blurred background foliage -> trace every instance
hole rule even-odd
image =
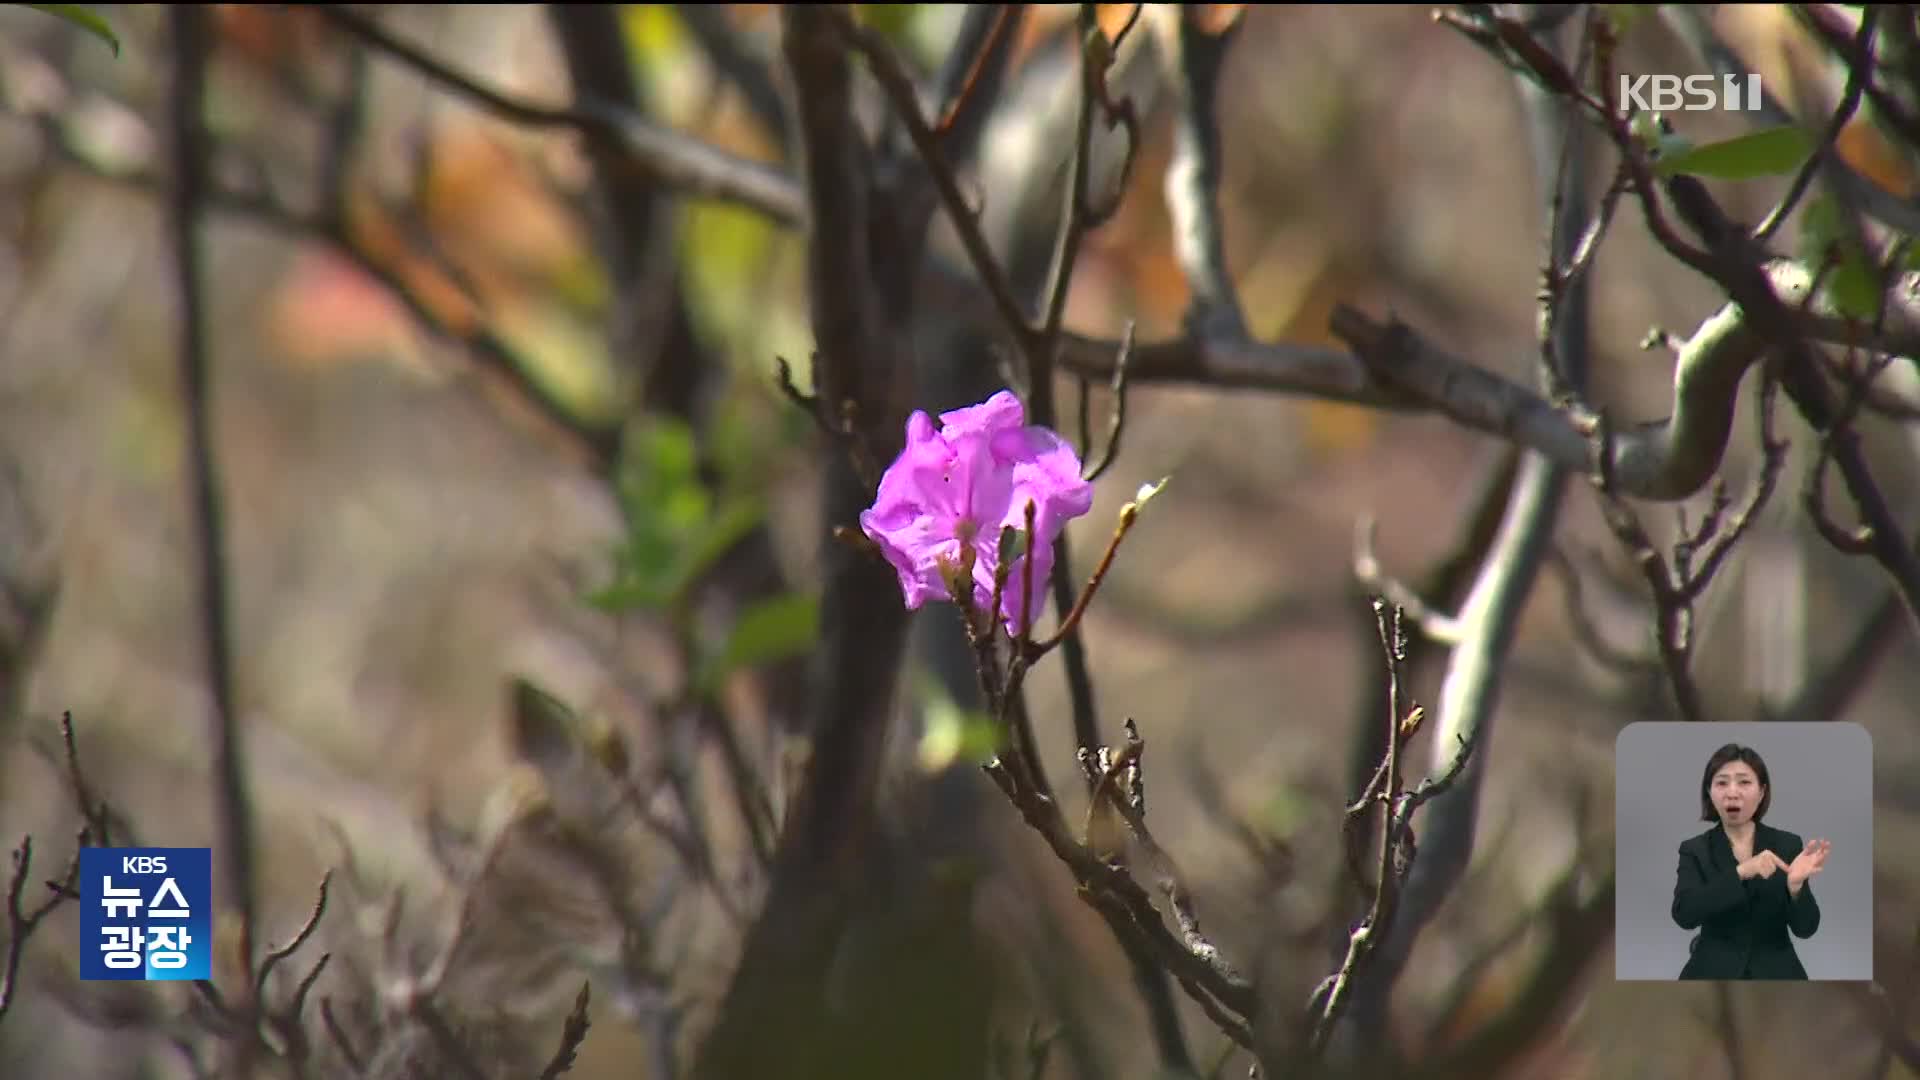
[[[344,37],[312,11],[281,5],[213,5],[218,48],[206,105],[223,185],[309,208],[372,267],[315,230],[216,205],[206,223],[219,458],[228,506],[239,691],[263,836],[264,938],[281,941],[312,903],[312,883],[349,848],[362,886],[340,893],[328,927],[345,942],[380,936],[386,889],[407,888],[429,942],[454,888],[429,819],[473,833],[590,790],[611,745],[638,776],[666,767],[690,787],[747,769],[780,801],[804,752],[774,718],[818,635],[820,434],[777,384],[782,359],[809,390],[806,235],[751,210],[693,197],[669,200],[645,280],[683,298],[699,350],[716,366],[697,420],[635,409],[640,379],[606,328],[628,306],[602,248],[593,167],[577,134],[511,124],[372,56],[335,208],[326,207],[329,122],[355,71]],[[120,46],[26,5],[0,9],[0,628],[0,836],[34,832],[55,862],[73,817],[39,747],[70,709],[97,788],[153,842],[200,844],[213,835],[203,738],[207,710],[181,473],[184,444],[164,199],[169,54],[164,8],[99,8]],[[1382,564],[1413,579],[1451,553],[1501,447],[1438,419],[1234,390],[1157,384],[1131,392],[1125,450],[1074,537],[1086,561],[1138,484],[1173,473],[1085,625],[1107,728],[1136,717],[1152,747],[1156,831],[1179,856],[1220,939],[1301,995],[1323,974],[1347,747],[1379,671],[1365,602],[1350,579],[1355,523],[1375,519]],[[1254,336],[1326,344],[1335,303],[1396,312],[1434,339],[1513,379],[1528,379],[1541,220],[1510,76],[1415,6],[1210,6],[1244,21],[1221,91],[1228,263]],[[1612,742],[1621,724],[1660,715],[1659,683],[1600,664],[1579,643],[1561,584],[1548,574],[1528,605],[1508,679],[1474,870],[1415,954],[1395,1031],[1417,1053],[1510,1006],[1539,931],[1511,929],[1576,860],[1611,857]],[[952,878],[962,916],[998,935],[1021,992],[994,1031],[1011,1048],[1037,1029],[1080,1025],[1045,1075],[1150,1077],[1152,1055],[1123,961],[1060,870],[991,791],[939,830],[984,832],[998,861]],[[1792,497],[1815,443],[1799,429],[1790,480],[1707,600],[1696,669],[1718,719],[1750,719],[1829,663],[1883,592],[1875,569],[1822,547]],[[1557,1030],[1536,1032],[1510,1076],[1728,1076],[1705,989],[1616,983],[1601,940]],[[1118,216],[1088,239],[1066,316],[1076,333],[1174,336],[1188,302],[1163,195],[1173,109],[1163,93],[1143,95],[1144,141]],[[1912,985],[1920,852],[1920,649],[1902,627],[1845,715],[1875,735],[1877,961],[1892,985]],[[1640,346],[1651,326],[1686,333],[1719,304],[1710,284],[1665,260],[1629,212],[1596,262],[1594,398],[1633,420],[1664,416],[1671,394],[1671,355]],[[763,123],[680,8],[631,4],[619,19],[642,98],[657,121],[753,160],[780,162],[787,136]],[[111,1022],[75,1020],[68,910],[28,955],[26,992],[0,1035],[0,1075],[131,1077],[130,1047],[175,1070],[178,1056]],[[568,71],[540,5],[367,7],[389,29],[501,93],[563,107]],[[572,1076],[658,1076],[649,1048],[690,1038],[726,973],[738,927],[693,889],[684,1026],[663,1037],[647,992],[596,982],[594,1027]],[[1732,1076],[1867,1075],[1878,1047],[1860,1007],[1826,987],[1791,996],[1743,986],[1732,995],[1741,1031],[1767,1048]],[[986,732],[918,657],[903,684],[890,798],[917,808],[937,782],[975,785]],[[1723,5],[1712,23],[1800,117],[1825,118],[1841,83],[1784,7]],[[1631,646],[1645,631],[1635,571],[1578,489],[1559,527],[1604,635]],[[1017,199],[1003,182],[1054,167],[1019,140],[1053,82],[1018,76],[971,181],[990,211]],[[762,526],[789,587],[716,617],[689,587]],[[927,72],[943,58],[963,14],[957,5],[869,5],[859,12]],[[566,701],[590,755],[531,753],[511,735],[519,679]],[[1863,114],[1837,140],[1839,154],[1890,191],[1920,192],[1920,171]],[[711,13],[784,92],[776,5],[717,5]],[[754,814],[698,800],[726,882],[755,881]],[[1876,419],[1864,433],[1895,504],[1916,506],[1915,427]],[[1050,765],[1072,769],[1064,683],[1045,669],[1029,691]],[[1022,23],[1015,71],[1045,74],[1075,9],[1044,4]],[[1644,70],[1696,70],[1645,11],[1628,28],[1627,47]],[[485,334],[575,421],[569,433],[463,339]],[[612,964],[583,945],[537,1012],[543,1048],[584,972]],[[1774,179],[1714,185],[1729,209],[1757,219],[1782,187]],[[685,718],[718,710],[742,731],[737,755]],[[1197,1013],[1185,1017],[1197,1058],[1214,1058],[1218,1035]],[[1736,438],[1727,469],[1737,487],[1754,472],[1754,447]],[[601,463],[577,430],[617,433],[615,459]],[[1737,134],[1737,120],[1700,116],[1699,141]],[[1421,668],[1414,693],[1431,701],[1439,672]],[[958,266],[952,235],[936,228],[936,251]],[[1094,391],[1094,431],[1114,404]],[[1101,5],[1110,33],[1129,6]],[[1670,541],[1673,514],[1646,515]]]

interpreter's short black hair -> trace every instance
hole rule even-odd
[[[1719,821],[1719,816],[1714,807],[1710,794],[1713,777],[1720,769],[1733,762],[1743,762],[1751,767],[1764,790],[1764,794],[1752,817],[1756,823],[1762,820],[1770,805],[1772,790],[1769,771],[1761,756],[1752,748],[1730,742],[1718,749],[1710,758],[1704,771],[1700,787],[1701,821]]]

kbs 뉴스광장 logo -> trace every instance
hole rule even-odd
[[[80,852],[80,977],[84,980],[161,981],[211,978],[212,918],[211,848],[145,848],[83,848]]]

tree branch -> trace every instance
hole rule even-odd
[[[1470,858],[1503,669],[1526,599],[1550,545],[1568,470],[1546,454],[1523,452],[1506,513],[1458,618],[1461,636],[1448,661],[1431,727],[1431,757],[1423,787],[1456,781],[1435,797],[1422,829],[1420,852],[1409,872],[1395,923],[1385,932],[1373,970],[1357,989],[1345,1058],[1364,1057],[1383,1046],[1388,1000],[1418,938],[1460,878]],[[1585,192],[1585,131],[1568,118],[1569,108],[1529,80],[1518,81],[1528,119],[1535,173],[1539,178],[1548,236],[1545,255],[1549,283],[1569,263],[1592,214]],[[1542,295],[1550,309],[1540,323],[1551,335],[1539,345],[1557,360],[1558,379],[1577,396],[1585,386],[1589,330],[1587,290],[1590,275],[1581,274],[1560,291],[1549,288]]]
[[[1910,234],[1920,233],[1920,207],[1889,192],[1848,165],[1830,145],[1819,148],[1822,177],[1843,200],[1894,229]],[[1694,5],[1663,5],[1658,13],[1678,38],[1719,78],[1748,74],[1749,66],[1716,35],[1706,12]],[[1763,86],[1762,108],[1754,119],[1766,127],[1790,126],[1798,121]]]
[[[172,105],[174,187],[171,218],[177,287],[180,291],[178,357],[181,392],[187,420],[187,480],[208,687],[211,699],[210,741],[214,749],[213,785],[218,833],[220,883],[224,904],[236,922],[237,940],[234,949],[243,973],[253,969],[255,831],[247,782],[240,717],[235,695],[222,485],[217,465],[211,395],[211,347],[205,302],[204,241],[200,227],[210,154],[202,113],[213,40],[202,5],[181,4],[170,12],[176,55]],[[235,1074],[248,1076],[255,1044],[251,1037],[233,1041]],[[255,1006],[253,988],[242,981],[238,1006],[247,1016]]]
[[[739,202],[786,224],[802,224],[807,208],[802,190],[780,169],[739,157],[695,139],[650,122],[633,112],[592,97],[577,97],[573,108],[558,108],[527,102],[488,87],[384,30],[378,23],[339,5],[316,5],[310,9],[346,32],[439,85],[512,122],[530,126],[570,128],[619,148],[627,164],[645,171],[658,182],[692,194]]]
[[[817,672],[810,703],[814,746],[779,845],[761,916],[750,930],[717,1022],[700,1047],[694,1076],[715,1079],[779,1071],[794,1076],[817,1075],[823,1023],[820,981],[826,977],[859,876],[908,621],[890,567],[859,550],[828,540]],[[888,461],[899,451],[910,370],[892,330],[907,313],[883,309],[877,271],[899,272],[892,260],[918,248],[914,239],[883,235],[889,193],[872,188],[871,154],[854,122],[851,69],[842,32],[846,12],[825,5],[796,5],[782,9],[783,49],[796,84],[811,224],[808,248],[811,316],[820,355],[815,383],[831,418],[848,417],[847,431],[874,460]],[[874,478],[859,476],[844,455],[835,453],[824,484],[825,528],[856,527],[857,515],[872,499]]]
[[[674,11],[718,71],[738,89],[751,112],[777,146],[781,161],[791,157],[793,139],[784,98],[771,67],[764,57],[757,55],[742,42],[731,21],[727,7],[710,4],[675,4]]]
[[[1236,342],[1246,339],[1244,318],[1227,269],[1224,232],[1218,200],[1221,177],[1221,143],[1215,114],[1217,94],[1228,48],[1239,31],[1239,18],[1219,33],[1208,33],[1195,9],[1185,8],[1179,20],[1174,71],[1179,108],[1173,153],[1165,181],[1165,195],[1172,222],[1174,251],[1191,293],[1187,322],[1189,331]]]
[[[1335,309],[1331,325],[1354,351],[1288,342],[1267,343],[1198,334],[1137,346],[1129,356],[1129,384],[1176,383],[1264,390],[1406,412],[1435,411],[1471,429],[1506,439],[1543,454],[1564,468],[1585,468],[1587,435],[1540,396],[1343,305]],[[1705,322],[1682,350],[1676,369],[1672,416],[1617,433],[1614,469],[1622,495],[1672,502],[1698,492],[1718,467],[1740,379],[1759,353],[1761,339],[1752,332],[1737,305],[1730,304]],[[1910,355],[1920,346],[1920,274],[1907,274],[1891,290],[1888,332],[1866,341],[1842,320],[1824,289],[1795,321],[1808,336]],[[590,106],[612,118],[604,124],[588,119],[587,107],[562,111],[505,99],[502,114],[533,124],[575,126],[630,157],[650,151],[621,133],[649,129],[646,120],[609,104]],[[935,266],[924,275],[940,301],[985,322],[1025,319],[1011,292],[987,294],[952,268]],[[1121,343],[1063,331],[1060,359],[1063,370],[1088,377],[1112,378]],[[754,165],[771,194],[748,202],[786,224],[798,223],[804,212],[798,186],[777,171]],[[448,85],[486,103],[502,96],[471,83],[348,13],[350,26],[378,35],[369,39],[406,51],[393,53],[423,72],[451,76]],[[1814,277],[1804,265],[1775,259],[1765,268],[1782,300],[1798,307]],[[221,194],[212,204],[272,221],[280,215],[256,197]],[[511,350],[478,334],[469,344],[512,373]],[[667,184],[676,182],[672,168],[662,164],[655,171]],[[982,238],[973,254],[993,262]],[[956,185],[947,198],[965,208]],[[326,8],[327,17],[340,20],[342,9]],[[702,145],[674,134],[686,145]]]

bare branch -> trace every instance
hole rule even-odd
[[[1820,439],[1820,448],[1803,492],[1803,502],[1809,517],[1822,537],[1838,550],[1849,555],[1869,554],[1873,551],[1874,536],[1872,527],[1864,524],[1851,529],[1843,528],[1832,520],[1826,509],[1825,483],[1835,450],[1834,432],[1851,430],[1878,377],[1893,360],[1893,356],[1883,356],[1871,362],[1865,371],[1852,377],[1847,395],[1834,421],[1833,430]]]
[[[1237,341],[1246,338],[1245,322],[1227,269],[1224,233],[1218,198],[1221,176],[1221,144],[1215,112],[1218,89],[1226,54],[1242,22],[1237,18],[1219,33],[1209,33],[1195,9],[1181,9],[1174,60],[1180,110],[1175,128],[1175,144],[1165,183],[1166,199],[1173,226],[1174,249],[1191,293],[1188,326],[1192,332]]]
[[[737,157],[701,141],[655,125],[636,114],[592,98],[578,97],[573,108],[557,108],[526,102],[491,89],[384,30],[375,22],[343,6],[328,5],[311,8],[336,26],[429,79],[512,122],[533,126],[569,128],[619,147],[627,162],[653,176],[657,182],[692,194],[739,202],[788,225],[804,222],[806,209],[803,191],[787,175],[770,166]]]
[[[998,100],[999,91],[1011,62],[1012,49],[1026,17],[1025,5],[969,5],[938,82],[940,97],[940,118],[933,128],[952,160],[963,161],[969,158]]]
[[[14,999],[20,967],[26,945],[39,925],[62,901],[77,895],[79,863],[77,850],[71,865],[61,880],[46,882],[50,894],[36,905],[28,906],[23,903],[27,883],[32,875],[33,849],[31,836],[25,836],[12,854],[12,870],[7,889],[7,944],[3,975],[0,979],[0,1021],[4,1018]],[[85,846],[86,836],[83,831],[80,846]]]
[[[1093,463],[1084,476],[1089,483],[1094,482],[1108,470],[1117,458],[1125,425],[1127,410],[1128,375],[1131,355],[1135,346],[1134,323],[1130,320],[1125,328],[1109,386],[1113,400],[1105,444],[1097,463]],[[1093,448],[1088,415],[1088,379],[1083,374],[1079,378],[1079,404],[1080,430],[1083,461],[1093,462]]]
[[[1656,549],[1633,511],[1618,497],[1605,464],[1609,455],[1603,450],[1608,436],[1604,423],[1596,454],[1595,483],[1607,525],[1628,550],[1647,583],[1653,600],[1656,644],[1683,720],[1707,720],[1698,690],[1689,673],[1695,604],[1770,496],[1786,463],[1788,444],[1774,435],[1772,416],[1776,383],[1769,373],[1759,385],[1757,409],[1758,439],[1762,455],[1759,474],[1748,497],[1727,517],[1732,502],[1723,481],[1716,481],[1712,503],[1696,530],[1689,530],[1682,515],[1682,537],[1674,544],[1671,562]]]
[[[1503,668],[1527,598],[1549,547],[1567,472],[1550,454],[1523,453],[1505,515],[1458,617],[1463,636],[1450,655],[1433,720],[1432,755],[1420,791],[1409,801],[1408,814],[1419,800],[1436,799],[1423,833],[1423,852],[1411,868],[1391,926],[1368,948],[1380,950],[1357,990],[1352,1029],[1342,1056],[1365,1056],[1378,1050],[1384,1037],[1386,1003],[1418,937],[1464,872],[1472,851],[1484,768],[1472,767],[1486,760]],[[1582,128],[1569,122],[1560,102],[1530,81],[1520,80],[1521,99],[1528,116],[1535,172],[1541,179],[1549,266],[1565,266],[1587,229],[1591,213],[1584,187],[1586,139]],[[1584,390],[1587,363],[1589,274],[1576,276],[1553,301],[1563,308],[1541,324],[1553,337],[1539,344],[1557,359],[1558,376],[1575,396]],[[1561,44],[1538,47],[1550,60]]]
[[[719,1017],[698,1052],[694,1076],[719,1078],[763,1071],[778,1057],[782,1069],[805,1072],[819,1034],[819,988],[846,917],[849,875],[867,838],[908,620],[889,567],[861,552],[833,543],[828,548],[817,674],[810,701],[814,746],[779,843],[761,915],[749,932]],[[800,5],[782,9],[783,50],[797,87],[811,226],[808,246],[811,318],[820,356],[818,392],[827,405],[842,409],[875,460],[891,460],[900,446],[911,372],[896,338],[902,311],[889,307],[878,271],[896,272],[893,260],[915,257],[924,224],[895,221],[891,191],[875,189],[869,150],[854,120],[852,71],[846,45],[850,15],[840,7]],[[874,493],[841,454],[834,454],[825,481],[823,508],[826,527],[851,527]]]
[[[1389,685],[1386,748],[1378,776],[1361,803],[1379,797],[1385,801],[1371,908],[1362,922],[1350,932],[1346,954],[1338,971],[1320,984],[1308,1009],[1314,1027],[1305,1051],[1314,1061],[1324,1054],[1336,1026],[1350,1003],[1351,994],[1378,946],[1388,937],[1398,910],[1400,894],[1414,862],[1413,837],[1409,827],[1414,802],[1402,798],[1402,752],[1416,725],[1403,703],[1403,681],[1407,656],[1407,642],[1400,609],[1377,597],[1373,603]]]
[[[12,871],[8,880],[6,896],[7,945],[0,973],[0,1022],[4,1019],[16,995],[20,968],[27,943],[44,919],[64,902],[79,899],[80,849],[90,846],[106,846],[112,842],[111,825],[115,814],[105,801],[95,801],[80,763],[71,711],[63,713],[60,725],[65,780],[83,822],[75,838],[75,850],[60,878],[43,880],[47,895],[34,904],[25,904],[26,886],[32,875],[33,849],[31,835],[24,836],[12,855]]]
[[[944,147],[922,113],[911,77],[883,37],[845,17],[837,20],[842,33],[867,60],[872,73],[888,97],[929,172],[979,281],[984,285],[997,314],[1016,341],[1024,345],[1033,332],[1004,272],[980,229],[976,209],[968,204]]]
[[[1560,577],[1565,590],[1565,604],[1569,622],[1576,639],[1595,660],[1614,671],[1629,674],[1642,674],[1656,665],[1643,650],[1619,647],[1609,642],[1596,624],[1593,613],[1585,602],[1585,591],[1579,568],[1564,549],[1556,547],[1549,555],[1549,565]]]
[[[771,66],[764,57],[754,55],[739,38],[724,7],[710,4],[675,4],[674,11],[718,71],[738,89],[758,122],[777,145],[782,161],[791,156],[793,138],[789,125],[784,100]]]
[[[1105,799],[1126,824],[1146,854],[1172,910],[1187,950],[1231,978],[1239,978],[1221,952],[1202,932],[1192,895],[1172,857],[1154,837],[1147,823],[1141,767],[1144,745],[1133,720],[1129,718],[1124,724],[1127,741],[1120,755],[1109,755],[1113,760],[1102,776],[1106,782],[1095,784],[1094,800]]]
[[[1743,230],[1734,227],[1700,181],[1685,175],[1669,179],[1668,192],[1696,232],[1712,246],[1712,257],[1707,272],[1752,319],[1756,330],[1783,354],[1781,377],[1783,387],[1810,425],[1823,436],[1871,535],[1870,553],[1892,579],[1916,625],[1920,627],[1920,561],[1901,534],[1900,527],[1867,464],[1856,433],[1840,419],[1840,409],[1791,312],[1775,292],[1757,248]]]
[[[184,3],[171,10],[176,58],[172,103],[174,188],[171,218],[175,268],[180,296],[178,360],[188,436],[188,492],[195,534],[196,568],[207,680],[212,702],[210,741],[213,748],[213,777],[224,906],[233,913],[237,934],[235,949],[245,971],[253,966],[255,899],[254,865],[255,835],[233,671],[222,482],[216,462],[211,397],[211,351],[204,294],[206,282],[200,222],[210,156],[202,112],[212,39],[205,8]],[[253,1057],[254,1039],[235,1040],[233,1067],[244,1076]],[[240,1010],[248,1014],[255,1006],[252,986],[241,986]]]
[[[590,996],[590,984],[583,983],[574,1005],[564,1023],[561,1041],[550,1061],[540,1074],[539,1080],[556,1080],[571,1070],[578,1050],[584,1041],[590,1026],[588,1011]]]
[[[1920,233],[1920,206],[1880,187],[1876,182],[1851,167],[1830,145],[1820,152],[1821,178],[1848,204],[1858,207],[1867,214],[1894,229],[1909,234]],[[1659,8],[1659,16],[1716,77],[1739,76],[1750,72],[1750,65],[1718,36],[1706,12],[1693,5],[1672,5]],[[1753,117],[1758,124],[1776,128],[1796,123],[1795,119],[1763,85],[1761,111]]]
[[[274,969],[300,949],[316,930],[326,910],[329,887],[333,872],[329,871],[321,878],[314,906],[309,917],[292,939],[284,946],[270,950],[260,964],[254,984],[255,999],[264,999],[268,980]]]
[[[1374,545],[1378,525],[1370,516],[1361,520],[1356,527],[1354,575],[1363,587],[1380,595],[1418,625],[1426,636],[1437,642],[1448,645],[1458,644],[1462,629],[1456,619],[1447,613],[1431,608],[1413,589],[1384,572],[1375,554]]]
[[[367,1066],[365,1054],[355,1046],[341,1024],[333,1008],[331,999],[323,996],[320,1002],[320,1013],[324,1027],[331,1041],[355,1077],[365,1077]]]
[[[1762,244],[1774,235],[1809,189],[1813,178],[1824,162],[1838,159],[1834,149],[1842,132],[1859,108],[1865,87],[1870,81],[1872,44],[1881,9],[1870,5],[1863,7],[1860,25],[1853,43],[1854,57],[1841,101],[1814,151],[1796,173],[1787,191],[1773,209],[1754,230],[1753,238]]]
[[[1168,931],[1146,893],[1122,867],[1101,861],[1069,835],[1052,801],[1020,788],[1001,762],[989,763],[986,770],[1054,852],[1072,870],[1083,888],[1082,897],[1128,937],[1141,933],[1152,950],[1196,1000],[1205,1006],[1210,1001],[1243,1016],[1250,1015],[1254,1002],[1252,986],[1215,954],[1197,954]]]
[[[1140,345],[1129,354],[1127,379],[1131,386],[1167,382],[1272,391],[1406,412],[1435,411],[1466,426],[1542,453],[1564,467],[1585,469],[1587,434],[1544,398],[1408,335],[1398,335],[1349,307],[1336,307],[1331,324],[1355,351],[1286,342],[1266,343],[1195,335]],[[1670,418],[1617,432],[1615,473],[1622,494],[1671,502],[1697,492],[1717,469],[1739,381],[1759,353],[1762,341],[1748,326],[1738,306],[1731,304],[1705,322],[1682,350],[1675,372],[1675,402]],[[477,359],[506,376],[547,417],[572,430],[604,457],[614,434],[584,425],[527,373],[528,365],[508,343],[482,328],[462,333],[442,326],[413,285],[335,233],[297,215],[270,195],[210,190],[208,208],[236,212],[279,228],[324,239],[375,276],[428,325],[463,342]],[[1920,353],[1920,274],[1907,274],[1892,289],[1891,329],[1885,337],[1864,337],[1840,318],[1825,292],[1794,319],[1803,333],[1820,340],[1844,341],[1885,352]],[[1021,319],[1019,302],[1009,293],[991,299],[949,269],[935,267],[927,275],[942,302],[977,316]],[[1060,366],[1076,375],[1112,379],[1121,343],[1062,332]],[[1791,260],[1772,260],[1766,270],[1783,301],[1803,298],[1814,276]],[[57,139],[54,145],[75,162],[117,180],[152,187],[160,184],[151,173],[117,171],[90,158],[70,141]],[[955,218],[972,254],[998,270],[970,212],[965,220]],[[966,209],[955,182],[948,205]]]

